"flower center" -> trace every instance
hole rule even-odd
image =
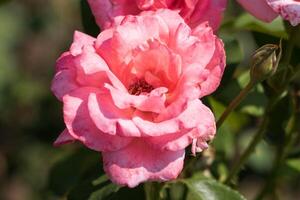
[[[144,79],[141,79],[137,81],[129,86],[128,91],[130,94],[135,95],[140,95],[142,93],[150,93],[154,88],[153,86],[147,83]]]

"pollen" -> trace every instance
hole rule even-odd
[[[133,95],[137,95],[137,96],[143,93],[150,93],[154,88],[153,86],[147,83],[144,79],[141,79],[137,81],[129,86],[128,91],[129,93]]]

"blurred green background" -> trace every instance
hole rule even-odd
[[[13,1],[1,1],[0,8],[0,136],[0,200],[11,200],[56,199],[47,188],[49,170],[60,157],[67,152],[66,148],[53,148],[52,143],[63,128],[61,105],[52,94],[49,88],[54,72],[55,61],[63,51],[65,51],[72,40],[74,30],[82,30],[79,1],[73,0],[17,0]]]
[[[61,109],[62,105],[52,94],[49,88],[54,74],[55,61],[63,51],[67,50],[72,40],[74,30],[84,31],[81,18],[80,0],[0,0],[0,169],[0,200],[45,200],[66,199],[67,193],[75,187],[80,188],[77,184],[102,172],[100,158],[98,153],[83,149],[80,144],[67,145],[59,148],[55,148],[51,145],[55,139],[64,128]],[[256,48],[266,43],[278,43],[280,37],[286,38],[287,36],[282,20],[278,19],[271,24],[265,24],[241,12],[241,8],[231,1],[222,27],[219,33],[226,46],[228,66],[221,86],[213,96],[205,99],[206,103],[211,106],[215,114],[219,116],[224,108],[246,83],[249,78],[247,71],[250,55]],[[262,114],[267,100],[261,85],[258,85],[245,101],[239,106],[238,111],[233,113],[218,133],[218,136],[214,142],[212,150],[198,156],[197,160],[203,160],[208,156],[215,159],[210,165],[209,173],[219,179],[223,179],[222,174],[226,174],[230,165],[249,141]],[[250,200],[261,187],[271,168],[274,156],[275,146],[279,144],[280,135],[271,131],[266,141],[261,143],[241,173],[238,190]],[[297,141],[294,153],[284,169],[278,192],[279,199],[290,200],[300,199],[300,178],[299,141]],[[293,63],[299,63],[299,45],[293,57]],[[282,103],[284,112],[288,101],[286,98]],[[85,197],[73,198],[69,199],[88,199]]]

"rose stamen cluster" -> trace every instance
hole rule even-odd
[[[141,80],[137,80],[136,82],[129,86],[128,90],[129,94],[135,95],[139,95],[143,93],[150,93],[154,88],[153,86],[147,83],[144,79],[139,79]]]

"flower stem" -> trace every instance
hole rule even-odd
[[[273,165],[271,172],[268,179],[265,184],[265,185],[255,198],[257,200],[262,200],[268,194],[275,191],[274,187],[275,188],[278,182],[278,181],[280,170],[286,159],[290,151],[294,145],[297,140],[298,134],[297,130],[299,122],[300,121],[296,119],[299,117],[299,113],[296,111],[297,101],[297,100],[294,101],[294,105],[293,107],[294,113],[291,117],[287,125],[286,132],[286,133],[283,144],[282,145],[278,145],[277,148],[276,158]]]
[[[144,184],[144,188],[145,192],[146,200],[158,200],[162,199],[160,197],[160,192],[162,188],[163,188],[165,183],[148,182]]]
[[[233,177],[239,172],[241,168],[245,163],[248,159],[249,157],[255,149],[257,145],[263,138],[267,130],[267,128],[269,124],[270,119],[270,115],[269,114],[272,109],[280,99],[280,95],[270,99],[267,106],[263,117],[262,122],[258,130],[255,135],[246,149],[242,154],[240,158],[235,164],[227,177],[224,182],[225,183],[229,185]]]
[[[248,84],[246,86],[234,99],[229,105],[218,120],[217,123],[217,128],[221,127],[221,126],[228,116],[240,103],[248,94],[256,84],[256,82],[251,80],[250,80]]]
[[[269,118],[266,114],[263,119],[262,123],[259,129],[250,143],[248,147],[244,152],[241,157],[236,164],[235,164],[227,177],[224,182],[227,184],[229,184],[234,176],[238,173],[240,169],[244,164],[245,162],[254,150],[257,145],[263,137],[266,131],[269,121]]]
[[[276,159],[274,162],[273,167],[270,174],[268,179],[265,184],[265,185],[255,198],[255,200],[262,200],[269,192],[273,191],[277,184],[280,167],[283,165],[289,151],[292,147],[297,138],[297,131],[293,130],[293,128],[288,128],[284,144],[280,146],[278,146],[277,154],[276,155]],[[285,67],[289,65],[292,55],[293,50],[295,45],[295,41],[294,41],[296,37],[300,32],[300,24],[298,27],[292,28],[289,39],[289,41],[286,47],[285,56],[282,61],[282,67]],[[289,75],[288,79],[288,83],[294,79],[296,77],[294,77],[300,69],[299,65],[297,65],[294,69],[294,73]],[[296,111],[296,107],[292,110]],[[289,85],[287,84],[284,86],[286,87]],[[293,114],[297,115],[297,112]]]
[[[233,167],[227,178],[223,181],[227,184],[229,184],[234,176],[238,173],[240,169],[248,159],[249,157],[255,149],[258,143],[261,141],[265,134],[268,126],[269,125],[270,117],[269,113],[276,104],[280,99],[280,97],[288,85],[289,84],[283,83],[284,87],[280,89],[280,91],[274,96],[269,101],[266,109],[264,115],[263,120],[257,132],[247,148],[243,153],[240,158],[237,162]],[[294,35],[294,34],[298,32],[300,30],[299,25],[299,29],[295,29],[291,31],[290,38],[290,42],[289,42],[285,52],[285,56],[281,61],[281,66],[283,67],[287,67],[289,63],[292,56],[292,52],[294,47],[294,41],[293,43]],[[283,158],[284,158],[284,151],[283,153],[279,152],[285,150],[279,150],[278,155],[278,161],[275,162],[281,163]],[[266,191],[262,191],[258,196],[258,200],[262,194],[263,197],[264,196]],[[287,78],[286,83],[290,81],[292,77],[288,77],[290,78]],[[272,184],[273,182],[272,177],[270,181]],[[267,186],[266,190],[270,187],[268,186]],[[280,53],[280,58],[281,56],[281,51]]]

